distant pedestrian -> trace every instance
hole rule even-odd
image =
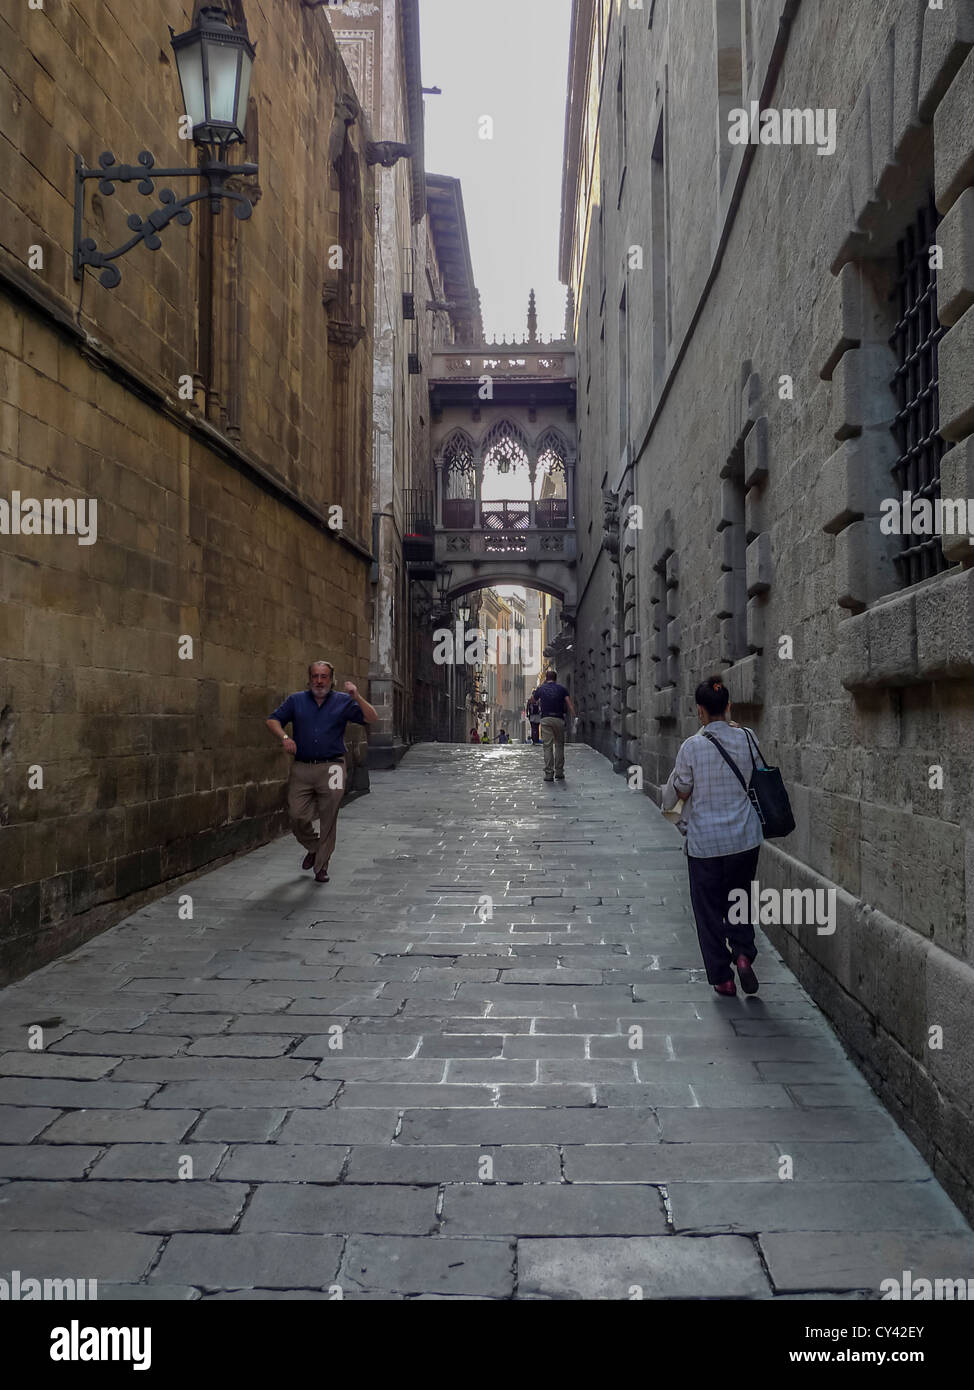
[[[532,700],[537,701],[540,709],[540,728],[544,746],[544,780],[549,783],[555,779],[564,780],[564,757],[566,722],[566,714],[574,716],[575,712],[568,690],[557,681],[557,672],[550,668],[545,672],[545,680],[532,694]]]
[[[498,735],[497,740],[498,744],[508,744],[510,741],[507,731],[502,729]]]
[[[470,729],[469,742],[473,744],[479,744],[481,741],[481,737],[476,727]]]
[[[668,812],[683,798],[691,901],[707,978],[719,995],[736,995],[732,964],[736,968],[742,989],[747,995],[757,992],[758,984],[752,965],[757,953],[749,906],[745,911],[747,923],[730,922],[730,894],[742,889],[749,905],[763,836],[760,819],[744,787],[717,747],[709,746],[716,741],[740,770],[750,766],[752,733],[729,720],[730,697],[719,675],[702,682],[695,690],[696,712],[703,728],[680,746],[672,772],[662,792],[661,809]]]
[[[346,782],[344,732],[348,723],[371,724],[378,720],[377,712],[350,681],[345,683],[345,693],[333,691],[334,667],[329,661],[315,661],[308,666],[308,689],[289,696],[265,721],[293,759],[288,783],[287,806],[293,832],[307,852],[301,866],[304,871],[314,868],[316,882],[329,882],[328,865],[335,846],[338,813]],[[292,724],[293,737],[287,736],[282,725]],[[312,822],[318,817],[319,831],[316,836]]]
[[[528,702],[526,709],[531,731],[531,742],[535,744],[541,744],[541,739],[540,728],[541,710],[539,702],[532,697]]]

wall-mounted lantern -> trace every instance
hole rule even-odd
[[[243,141],[248,99],[255,48],[245,30],[233,30],[221,5],[210,5],[202,8],[197,24],[187,32],[176,36],[170,25],[171,45],[175,53],[185,112],[193,120],[193,141],[212,148]]]
[[[234,201],[234,217],[244,221],[252,215],[252,202],[242,193],[225,187],[230,177],[257,174],[257,164],[229,164],[221,157],[231,144],[242,142],[255,50],[244,27],[234,29],[222,5],[204,5],[193,28],[179,36],[169,27],[182,91],[184,112],[192,124],[192,139],[207,155],[198,166],[156,169],[154,156],[144,149],[138,156],[138,166],[117,165],[112,151],[100,154],[97,169],[86,169],[79,155],[76,159],[74,251],[74,277],[81,280],[86,265],[101,269],[100,282],[108,290],[120,284],[121,273],[113,263],[143,241],[150,250],[158,250],[162,244],[158,233],[174,219],[184,226],[192,222],[191,204],[209,198],[213,214],[220,211],[223,198]],[[205,188],[179,199],[171,188],[163,188],[158,195],[161,205],[145,219],[134,213],[126,220],[133,234],[126,243],[108,252],[99,251],[93,239],[82,237],[86,180],[97,178],[99,192],[106,197],[114,195],[116,183],[138,182],[138,191],[147,197],[155,191],[155,178],[202,178]]]

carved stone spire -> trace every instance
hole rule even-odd
[[[575,305],[575,299],[573,287],[569,285],[567,292],[565,325],[564,336],[566,340],[571,341],[573,337],[574,327]]]
[[[537,330],[537,315],[535,289],[530,289],[527,318],[528,332],[528,341],[534,343],[538,341]]]

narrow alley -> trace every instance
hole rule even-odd
[[[717,998],[703,975],[689,907],[682,844],[676,831],[590,747],[569,747],[566,782],[542,783],[539,748],[419,745],[342,814],[330,885],[300,872],[300,849],[289,835],[209,872],[1,993],[0,1223],[6,1266],[44,1277],[97,1278],[100,1298],[734,1299],[878,1297],[885,1278],[974,1275],[974,1234],[846,1056],[820,1011],[760,935],[757,997]]]

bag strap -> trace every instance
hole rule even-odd
[[[748,740],[748,746],[752,761],[752,766],[755,771],[758,770],[754,755],[755,749],[761,761],[763,771],[768,768],[768,763],[760,749],[752,732],[748,729],[742,727]]]
[[[723,747],[720,741],[716,739],[713,735],[703,732],[702,736],[708,740],[712,745],[716,747],[721,756],[732,770],[744,789],[746,794],[749,792],[748,785],[736,763]]]

